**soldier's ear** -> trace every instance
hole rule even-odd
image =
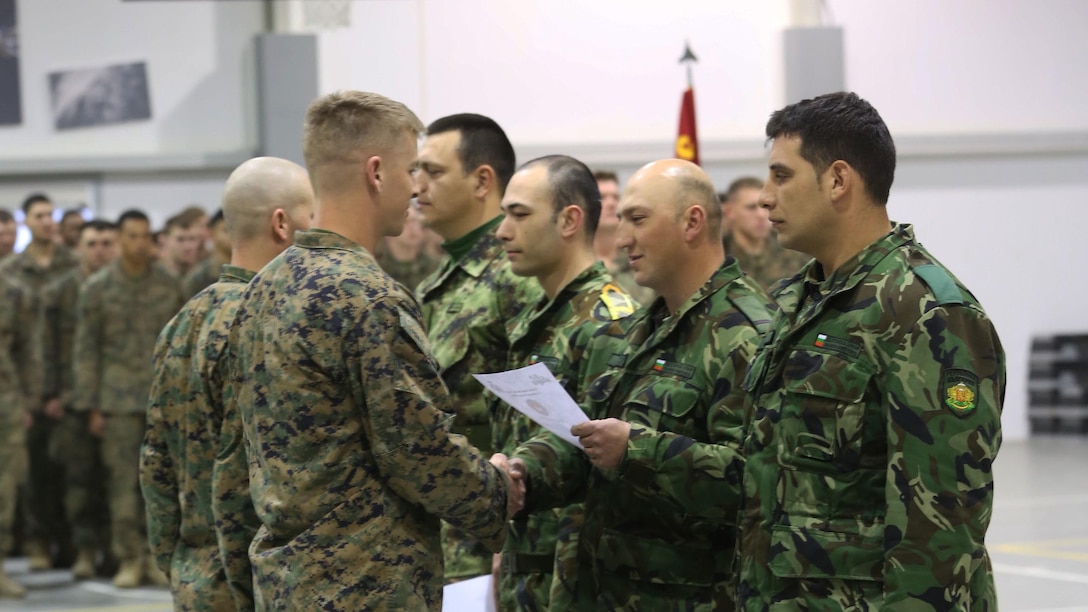
[[[277,242],[283,242],[290,239],[290,230],[289,219],[286,212],[282,208],[278,208],[273,211],[271,219],[271,228],[273,235]]]
[[[825,178],[828,182],[829,194],[829,198],[835,203],[850,192],[857,177],[856,172],[848,163],[842,160],[837,160],[831,164],[825,172]]]
[[[497,177],[493,168],[490,165],[484,164],[473,170],[474,186],[474,193],[477,198],[482,199],[490,192],[497,189]]]
[[[364,171],[366,184],[369,189],[377,193],[381,193],[383,176],[385,170],[380,156],[371,156],[364,162]]]
[[[683,234],[686,241],[691,242],[699,239],[707,225],[706,212],[702,206],[698,205],[691,205],[684,213],[682,217],[683,230]]]
[[[558,216],[557,222],[560,233],[563,238],[569,238],[575,235],[584,224],[584,212],[579,206],[573,205],[568,205],[561,210]]]

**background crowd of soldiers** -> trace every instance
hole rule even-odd
[[[2,349],[5,411],[0,428],[0,551],[28,555],[31,571],[70,566],[79,580],[110,571],[115,586],[170,585],[178,609],[435,608],[442,584],[491,573],[500,610],[760,608],[772,602],[833,601],[845,608],[927,596],[936,610],[991,604],[994,595],[984,547],[989,466],[998,446],[1004,356],[988,321],[967,290],[915,243],[910,225],[890,224],[885,213],[895,149],[875,110],[851,93],[807,101],[772,116],[771,184],[743,176],[720,194],[699,167],[675,159],[652,162],[635,173],[621,192],[619,177],[558,154],[515,165],[513,149],[499,125],[477,114],[454,115],[425,126],[404,106],[371,93],[345,92],[318,99],[308,112],[304,147],[309,172],[285,160],[257,157],[234,170],[214,218],[194,206],[169,219],[157,243],[145,213],[127,210],[116,222],[54,220],[53,203],[37,194],[22,204],[31,243],[0,263]],[[471,375],[536,364],[544,363],[592,419],[572,429],[584,449],[565,443],[483,390]],[[805,130],[811,113],[863,115],[860,129],[882,161],[861,168],[805,150],[837,136]],[[909,456],[956,452],[979,473],[925,473]],[[892,546],[899,585],[860,539]],[[860,512],[883,494],[884,482],[902,489],[903,506]],[[946,496],[945,509],[913,508],[911,486]],[[803,188],[834,203],[821,213],[791,204]],[[13,218],[0,210],[0,250],[14,240]],[[23,596],[24,588],[0,570],[0,595]],[[970,570],[958,569],[958,546],[976,546]],[[895,314],[882,310],[889,290],[908,305]],[[771,232],[771,210],[782,235],[808,256],[785,248]],[[904,529],[899,542],[884,542],[884,522]],[[928,426],[949,434],[948,446],[925,433]],[[796,169],[803,163],[816,170],[811,182]],[[876,413],[890,399],[892,416]]]

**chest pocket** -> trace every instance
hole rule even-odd
[[[652,376],[648,383],[640,387],[625,401],[623,419],[635,425],[644,425],[659,431],[668,431],[687,436],[700,441],[706,441],[705,418],[699,418],[700,414],[705,412],[705,407],[700,405],[703,394],[701,389],[690,383],[663,376]]]
[[[784,467],[829,474],[846,473],[860,466],[865,412],[864,398],[874,371],[861,361],[851,361],[835,354],[801,349],[793,351],[787,360],[783,376],[785,394],[781,417],[778,455]]]

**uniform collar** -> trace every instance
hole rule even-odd
[[[219,278],[219,282],[227,282],[248,283],[257,274],[254,272],[241,267],[228,264],[224,264],[221,268]]]

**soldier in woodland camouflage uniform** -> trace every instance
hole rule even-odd
[[[250,495],[262,524],[250,548],[257,609],[298,610],[408,610],[440,608],[443,582],[439,517],[474,534],[495,552],[506,535],[506,517],[520,506],[520,494],[508,495],[508,477],[458,435],[450,434],[449,398],[429,349],[415,300],[377,266],[370,252],[381,237],[400,233],[414,190],[411,177],[421,123],[405,106],[375,94],[345,91],[316,100],[307,112],[304,153],[318,199],[312,230],[298,233],[295,244],[261,270],[245,290],[230,337],[230,386],[242,420],[250,468]]]
[[[65,474],[64,507],[71,525],[77,557],[72,569],[74,577],[81,580],[95,576],[98,551],[109,546],[109,511],[106,501],[106,475],[97,438],[88,430],[87,413],[73,410],[74,384],[73,360],[78,313],[77,309],[80,288],[87,279],[117,256],[117,227],[107,221],[95,220],[82,224],[77,245],[80,264],[47,286],[42,293],[40,323],[45,385],[43,413],[59,417],[59,423],[51,438],[49,453],[52,459],[63,466]]]
[[[773,141],[769,180],[761,196],[784,246],[811,254],[815,259],[775,293],[781,309],[744,385],[754,396],[754,419],[746,444],[745,497],[740,548],[739,601],[745,610],[997,610],[992,571],[984,540],[993,505],[992,463],[1000,445],[1000,413],[1005,386],[1004,354],[993,326],[973,295],[916,241],[911,226],[891,223],[885,210],[896,164],[892,138],[876,110],[854,94],[836,93],[790,105],[771,116],[766,133]]]
[[[399,236],[387,237],[379,245],[375,258],[384,271],[406,287],[411,292],[438,267],[439,259],[430,253],[427,244],[429,230],[423,227],[422,216],[414,205],[409,211],[404,230]]]
[[[619,285],[640,303],[649,304],[656,296],[653,289],[636,284],[626,252],[616,246],[616,232],[618,225],[617,207],[620,199],[620,190],[619,179],[615,172],[608,170],[596,170],[594,174],[601,197],[601,214],[593,246],[596,257],[604,263],[608,271]]]
[[[26,431],[31,412],[37,405],[41,396],[41,360],[38,351],[39,344],[31,338],[36,322],[35,303],[32,292],[16,280],[0,275],[0,560],[4,559],[12,544],[12,529],[17,509],[16,498],[17,485],[24,477],[27,464],[25,441]],[[25,588],[5,574],[0,564],[0,597],[20,598],[26,596]]]
[[[550,156],[528,162],[512,177],[503,200],[504,219],[496,231],[515,275],[536,277],[545,294],[512,322],[509,370],[543,362],[572,395],[577,391],[569,348],[570,337],[579,332],[591,335],[598,327],[630,315],[636,304],[612,279],[601,262],[594,260],[592,241],[600,211],[600,201],[595,180],[587,167],[571,157]],[[564,560],[555,558],[561,525],[565,541],[572,542],[581,523],[581,506],[532,513],[512,520],[499,571],[499,607],[503,610],[532,610],[568,608],[572,598],[562,592],[576,577],[560,572],[557,597],[551,601],[553,569],[562,570]],[[536,423],[495,398],[491,401],[494,450],[507,454],[543,431]]]
[[[244,576],[226,574],[214,526],[212,473],[220,447],[220,430],[224,419],[223,378],[227,337],[245,285],[261,267],[291,244],[296,230],[309,228],[314,196],[305,170],[290,161],[274,158],[257,158],[240,165],[227,181],[222,204],[236,246],[217,283],[199,293],[165,326],[156,344],[146,432],[141,453],[141,485],[146,504],[149,543],[157,565],[170,579],[176,610],[210,611],[252,608],[252,585],[247,562]],[[243,477],[237,489],[219,493],[225,501],[248,492],[248,479]],[[232,601],[232,589],[238,591],[237,601]]]
[[[418,204],[425,224],[444,238],[443,248],[447,253],[436,271],[417,287],[417,296],[422,306],[425,326],[443,379],[453,399],[454,431],[465,435],[478,448],[488,451],[491,441],[491,421],[481,385],[470,375],[500,371],[506,368],[510,343],[508,326],[511,320],[542,295],[539,285],[533,279],[518,277],[511,271],[494,232],[501,219],[499,208],[504,190],[516,167],[513,148],[500,127],[489,118],[465,113],[439,119],[427,127],[427,137],[420,151],[417,176]],[[489,573],[493,555],[477,540],[443,524],[443,546],[447,580],[452,581]]]
[[[723,227],[728,226],[728,230],[723,233],[723,246],[727,254],[734,257],[745,274],[751,277],[765,289],[769,289],[780,280],[793,276],[811,258],[799,252],[783,248],[772,231],[767,211],[759,205],[759,198],[763,184],[761,180],[754,177],[742,177],[733,181],[721,198],[723,210]]]
[[[102,459],[107,469],[113,550],[121,565],[113,580],[116,587],[129,588],[138,586],[147,578],[156,583],[165,583],[165,577],[150,564],[144,530],[144,508],[139,489],[139,467],[140,447],[146,427],[147,399],[152,377],[151,359],[158,334],[185,302],[180,283],[151,261],[151,233],[149,219],[141,211],[126,211],[118,221],[121,258],[106,265],[87,280],[80,291],[74,360],[75,376],[75,408],[88,414],[88,426],[92,434],[101,438]]]
[[[32,415],[32,425],[26,433],[26,445],[29,464],[28,476],[22,491],[23,516],[26,526],[26,541],[24,547],[29,558],[29,566],[32,571],[51,569],[55,557],[69,564],[71,552],[71,534],[63,506],[64,490],[64,474],[62,465],[49,456],[49,447],[63,413],[37,402]],[[55,206],[44,194],[31,194],[21,206],[25,216],[25,224],[31,234],[31,241],[23,252],[5,259],[0,266],[0,276],[10,276],[21,282],[32,294],[31,299],[40,305],[43,291],[50,284],[78,265],[78,258],[71,250],[56,243],[57,226],[53,218]]]
[[[534,510],[560,504],[586,486],[585,523],[579,538],[577,609],[711,610],[733,608],[732,571],[743,459],[740,452],[747,402],[740,382],[769,319],[767,297],[722,251],[720,240],[720,208],[710,180],[697,166],[678,159],[646,165],[631,178],[620,205],[619,245],[628,251],[639,283],[654,288],[661,297],[623,323],[602,327],[592,339],[575,338],[575,347],[583,347],[578,366],[582,405],[595,420],[573,427],[585,448],[585,453],[551,435],[541,436],[515,450],[512,467],[527,471],[527,508]]]

